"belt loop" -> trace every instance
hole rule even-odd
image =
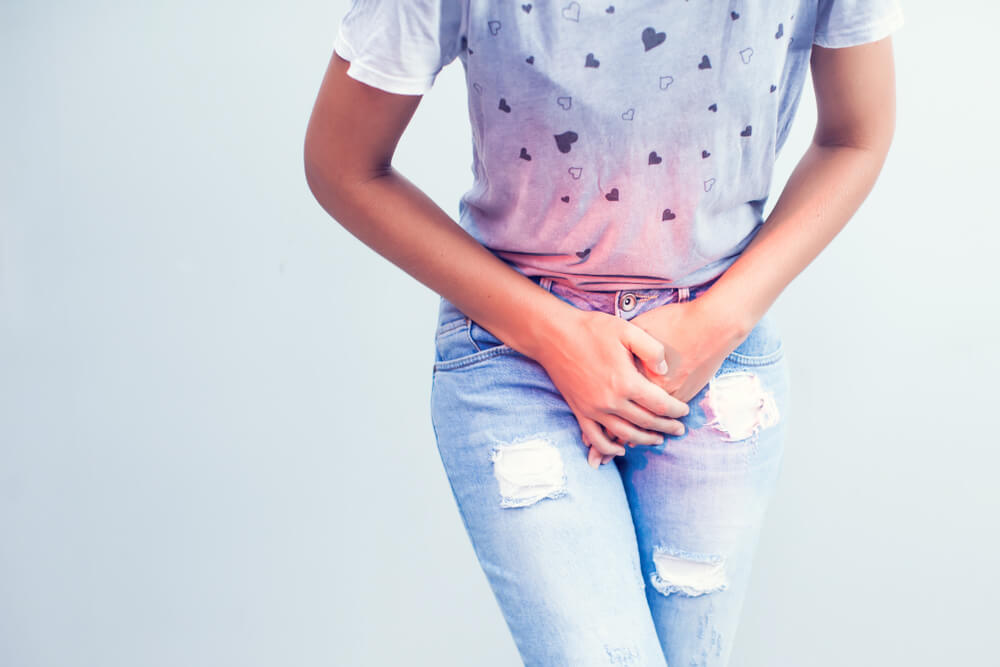
[[[682,287],[678,289],[678,302],[688,301],[690,293],[689,287]]]
[[[540,287],[549,292],[551,292],[551,287],[553,280],[549,277],[542,277],[540,281]]]

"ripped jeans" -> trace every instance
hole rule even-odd
[[[690,402],[683,436],[666,435],[663,445],[637,445],[596,470],[590,466],[577,420],[541,365],[507,346],[442,297],[436,334],[431,400],[432,422],[439,450],[464,526],[526,666],[722,666],[728,664],[764,515],[779,475],[789,411],[789,375],[780,335],[766,314]],[[533,279],[542,287],[577,308],[602,311],[627,319],[664,304],[696,298],[711,286],[594,292],[580,291],[545,278]]]

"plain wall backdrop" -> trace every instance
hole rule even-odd
[[[305,128],[346,2],[72,2],[4,0],[0,7],[0,663],[6,667],[517,665],[518,654],[463,528],[436,450],[428,413],[438,295],[359,242],[323,211],[308,190],[301,161]],[[997,95],[992,41],[1000,16],[997,5],[979,0],[948,10],[929,0],[905,1],[906,25],[894,37],[898,82],[898,125],[893,147],[873,193],[841,234],[784,292],[772,309],[791,361],[794,410],[779,487],[767,517],[733,657],[733,667],[997,664],[1000,435],[997,426],[998,334]],[[461,63],[456,60],[440,74],[399,145],[394,165],[457,219],[459,197],[472,183],[470,133]],[[816,106],[810,84],[778,166],[768,212],[812,135]]]

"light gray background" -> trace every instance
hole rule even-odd
[[[437,296],[341,229],[313,200],[303,176],[302,145],[307,120],[346,2],[67,2],[6,0],[0,4],[0,665],[7,666],[516,665],[519,657],[464,531],[438,457],[428,416]],[[876,190],[844,231],[784,293],[771,311],[783,332],[792,368],[794,411],[781,481],[763,533],[733,661],[734,667],[791,666],[994,664],[998,598],[998,448],[997,141],[994,33],[1000,10],[981,0],[947,12],[938,3],[906,1],[907,25],[896,36],[899,131]],[[457,61],[443,71],[399,145],[394,165],[452,214],[473,178],[461,64]],[[816,106],[809,86],[779,164],[771,206],[811,136]]]

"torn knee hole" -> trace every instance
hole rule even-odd
[[[778,423],[779,414],[773,394],[762,386],[759,376],[750,372],[742,371],[717,376],[711,380],[705,403],[706,413],[712,417],[706,424],[726,434],[728,441],[742,440],[750,437],[760,430]]]
[[[653,556],[655,569],[650,578],[653,586],[661,593],[665,595],[676,593],[692,597],[718,591],[725,590],[728,586],[725,570],[725,561],[721,556],[715,555],[697,554],[655,546]]]
[[[546,438],[537,437],[514,443],[502,443],[495,446],[491,453],[494,475],[498,482],[501,496],[501,507],[521,507],[533,504],[545,498],[556,498],[566,494],[566,477],[561,455],[557,447]]]

